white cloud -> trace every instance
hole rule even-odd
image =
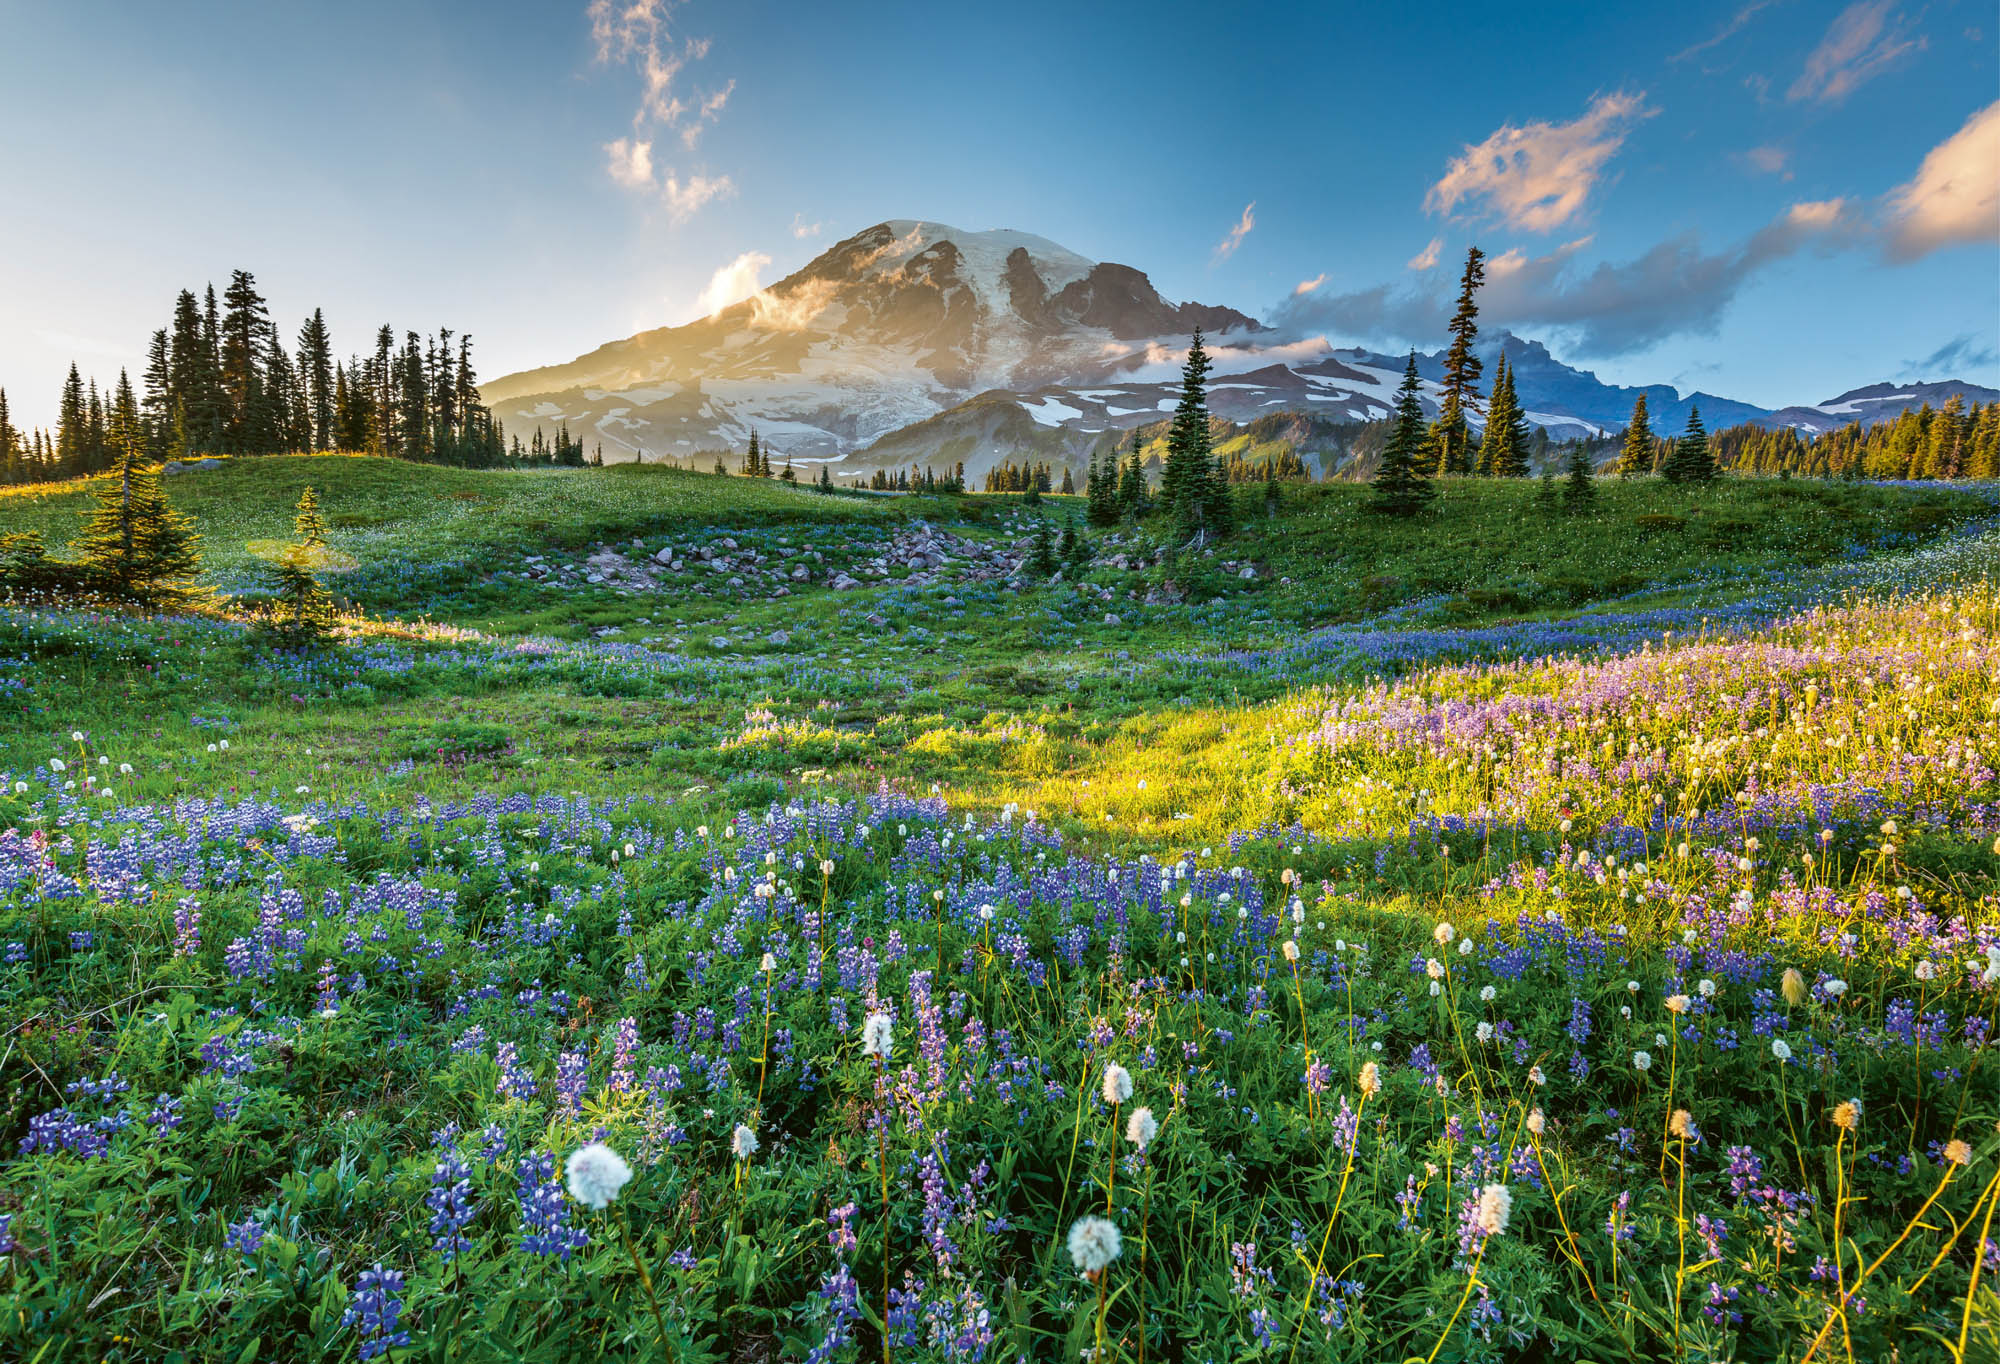
[[[809,224],[804,221],[802,214],[795,213],[794,220],[791,227],[792,235],[797,239],[804,239],[817,236],[823,228],[823,222],[816,221]]]
[[[1643,93],[1621,92],[1597,97],[1581,117],[1564,125],[1536,122],[1520,126],[1505,124],[1449,162],[1445,175],[1425,194],[1425,209],[1448,214],[1479,204],[1502,223],[1524,230],[1547,233],[1580,213],[1606,162],[1620,148],[1633,122],[1654,113],[1643,105]]]
[[[651,157],[651,142],[632,138],[620,138],[604,145],[608,160],[608,171],[614,182],[626,188],[649,188],[653,182],[653,169]]]
[[[716,271],[696,302],[701,316],[708,317],[759,292],[759,274],[772,263],[772,258],[765,253],[752,251],[743,253]]]
[[[1326,281],[1327,275],[1323,272],[1312,278],[1300,281],[1294,288],[1292,292],[1294,297],[1300,297],[1314,292]]]
[[[1744,28],[1758,12],[1770,6],[1776,0],[1751,0],[1743,5],[1711,36],[1669,57],[1669,63],[1677,63],[1722,44]]]
[[[731,197],[735,192],[735,186],[729,176],[711,177],[700,174],[692,174],[684,181],[670,170],[661,179],[661,193],[676,221],[684,221],[703,206],[717,199]]]
[[[1787,148],[1774,144],[1766,144],[1753,147],[1743,154],[1743,159],[1752,169],[1765,174],[1777,174],[1788,180],[1793,177],[1788,168],[1789,152]]]
[[[585,11],[600,64],[629,64],[640,77],[641,89],[629,136],[604,144],[612,181],[627,189],[646,190],[658,186],[674,219],[684,220],[707,203],[735,192],[729,176],[690,172],[684,177],[677,168],[653,165],[654,127],[678,129],[683,145],[691,151],[703,130],[718,118],[736,87],[733,80],[712,93],[684,99],[678,88],[685,67],[706,57],[711,43],[705,38],[677,40],[668,26],[675,0],[590,0]]]
[[[734,90],[736,83],[732,78],[724,88],[702,101],[696,112],[695,121],[684,130],[682,135],[684,144],[691,150],[703,128],[715,121]]]
[[[1887,253],[1895,260],[1912,260],[1946,246],[1965,244],[1993,245],[2000,236],[2000,100],[1972,115],[1958,132],[1927,154],[1914,177],[1888,195]]]
[[[1827,251],[1857,243],[1867,230],[1847,200],[1835,200],[1794,204],[1742,243],[1710,254],[1691,233],[1665,240],[1633,260],[1583,267],[1579,261],[1593,238],[1579,238],[1536,257],[1517,247],[1489,258],[1480,303],[1482,324],[1492,327],[1542,326],[1559,329],[1579,355],[1616,355],[1639,351],[1677,334],[1715,334],[1727,307],[1746,282],[1768,266],[1807,249]],[[1295,333],[1321,327],[1352,338],[1425,342],[1441,336],[1452,305],[1450,293],[1438,286],[1396,290],[1383,285],[1343,295],[1287,300],[1272,319],[1278,327]]]
[[[1218,262],[1232,256],[1244,240],[1255,227],[1254,213],[1255,201],[1251,201],[1243,210],[1239,220],[1229,231],[1215,249],[1213,260]]]
[[[833,280],[813,277],[782,297],[768,290],[757,293],[752,299],[754,321],[761,328],[783,331],[800,331],[810,324],[831,300],[838,287]]]
[[[1923,37],[1908,37],[1900,14],[1891,14],[1891,0],[1861,0],[1841,11],[1806,61],[1804,68],[1786,94],[1789,101],[1810,100],[1826,103],[1838,101],[1909,52],[1922,50],[1928,43]]]
[[[1406,263],[1406,268],[1413,271],[1426,271],[1435,267],[1439,260],[1443,241],[1442,237],[1434,237],[1423,250]]]

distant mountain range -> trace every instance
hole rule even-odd
[[[1208,332],[1215,365],[1209,397],[1213,412],[1241,424],[1287,412],[1314,427],[1379,419],[1390,409],[1406,358],[1281,336],[1230,307],[1165,301],[1139,269],[1087,259],[1039,236],[1013,231],[968,232],[932,222],[897,220],[876,225],[837,244],[795,274],[698,322],[640,333],[562,364],[509,375],[482,386],[486,402],[516,433],[561,424],[612,459],[688,460],[706,452],[742,449],[754,427],[780,458],[838,462],[858,473],[885,466],[965,464],[972,477],[1005,458],[1078,459],[1172,410],[1186,337],[1197,326]],[[1643,390],[1656,431],[1677,434],[1697,404],[1710,430],[1749,421],[1819,433],[1850,422],[1874,423],[1917,404],[2000,399],[2000,391],[1961,382],[1870,385],[1820,403],[1772,410],[1706,393],[1609,385],[1552,357],[1541,343],[1502,332],[1484,339],[1488,372],[1504,347],[1530,420],[1558,439],[1622,429]],[[1444,358],[1441,351],[1417,357],[1431,412]]]

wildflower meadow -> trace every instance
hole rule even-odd
[[[2000,1358],[2000,613],[1989,502],[1944,526],[1852,542],[1812,521],[1802,559],[1730,587],[1690,554],[1585,601],[1477,600],[1410,567],[1399,587],[1293,573],[1224,621],[1198,596],[1145,603],[1107,545],[1089,571],[982,608],[989,586],[882,581],[745,607],[578,588],[597,613],[552,633],[529,584],[472,609],[413,567],[406,611],[359,616],[323,655],[283,655],[226,614],[142,619],[32,602],[5,607],[0,682],[0,1357],[54,1360],[904,1361],[1985,1360]],[[827,549],[879,515],[758,489],[776,520],[744,529]],[[1341,504],[1314,499],[1254,531],[1275,557]],[[1315,591],[1353,606],[1333,635],[1304,627]],[[379,613],[400,569],[354,549]],[[621,536],[685,536],[684,519],[651,526],[621,506]],[[1860,489],[1872,514],[1900,515],[1896,490]],[[957,531],[1005,540],[1012,510]]]

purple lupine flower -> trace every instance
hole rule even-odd
[[[496,1084],[496,1094],[502,1098],[532,1099],[537,1093],[536,1083],[531,1073],[518,1062],[518,1047],[512,1043],[501,1043],[496,1049],[495,1061],[501,1071]]]
[[[519,1172],[519,1213],[522,1232],[520,1247],[527,1253],[540,1256],[558,1256],[566,1261],[572,1252],[588,1244],[589,1238],[586,1232],[569,1224],[569,1212],[560,1183],[556,1178],[554,1157],[545,1153],[532,1153],[521,1161]]]
[[[339,996],[335,965],[331,958],[323,959],[320,967],[317,1006],[322,1016],[331,1017],[339,1011]]]
[[[379,1263],[361,1274],[357,1291],[343,1314],[343,1324],[354,1326],[360,1339],[359,1358],[369,1360],[386,1353],[392,1347],[407,1346],[412,1342],[409,1333],[400,1326],[404,1280],[401,1272],[387,1270]]]
[[[477,1210],[471,1196],[470,1169],[456,1153],[448,1153],[436,1163],[431,1188],[425,1201],[432,1213],[429,1228],[433,1238],[433,1246],[449,1264],[460,1254],[472,1248],[472,1244],[462,1233]]]
[[[254,1256],[258,1251],[266,1233],[265,1228],[254,1218],[247,1218],[242,1222],[228,1225],[225,1237],[225,1248],[249,1256]]]
[[[565,1117],[579,1116],[587,1081],[588,1059],[584,1052],[566,1051],[559,1054],[557,1072],[558,1112]]]
[[[615,1092],[622,1092],[635,1088],[637,1083],[635,1068],[639,1037],[638,1026],[635,1019],[626,1017],[618,1020],[614,1036],[614,1054],[609,1084],[610,1089]]]

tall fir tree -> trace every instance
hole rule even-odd
[[[1654,441],[1649,423],[1646,395],[1642,392],[1637,397],[1632,415],[1625,434],[1617,471],[1619,478],[1629,478],[1650,473],[1652,469]]]
[[[297,368],[310,416],[311,431],[310,448],[316,450],[333,449],[336,440],[335,413],[336,391],[331,337],[321,309],[316,308],[303,325],[299,334]]]
[[[1228,489],[1213,451],[1206,397],[1206,379],[1210,366],[1199,329],[1194,333],[1183,369],[1181,395],[1167,434],[1167,456],[1162,478],[1161,505],[1174,523],[1174,533],[1201,543],[1228,533],[1231,507]]]
[[[56,459],[59,477],[74,477],[87,472],[86,453],[90,439],[83,381],[73,361],[64,384],[59,404],[56,437]]]
[[[1474,456],[1467,417],[1477,411],[1481,395],[1478,386],[1484,366],[1473,349],[1477,336],[1477,292],[1484,280],[1484,253],[1475,246],[1468,249],[1455,311],[1447,327],[1452,339],[1445,356],[1440,411],[1435,430],[1438,473],[1467,474],[1473,472]]]
[[[173,508],[166,497],[158,468],[145,460],[143,448],[135,433],[126,441],[113,470],[95,480],[92,490],[96,506],[86,514],[86,526],[71,547],[82,563],[92,585],[100,591],[158,610],[190,606],[207,595],[195,585],[200,564],[199,541],[190,519]]]
[[[1564,490],[1565,507],[1573,513],[1578,513],[1588,508],[1595,496],[1594,471],[1586,441],[1578,440],[1572,444]]]
[[[1373,483],[1374,493],[1371,509],[1386,515],[1408,517],[1423,511],[1437,494],[1421,462],[1427,444],[1415,354],[1412,350],[1397,394],[1394,424]]]
[[[226,440],[231,453],[267,453],[275,446],[277,424],[268,399],[265,368],[271,330],[265,300],[257,290],[250,271],[232,270],[230,284],[223,294],[224,311],[220,323],[220,378],[227,411]]]
[[[1529,445],[1531,437],[1525,413],[1521,410],[1512,370],[1502,355],[1497,368],[1479,460],[1479,472],[1492,477],[1525,477],[1529,471]]]
[[[1718,472],[1711,447],[1697,407],[1691,406],[1686,431],[1677,441],[1663,468],[1664,475],[1670,482],[1699,484],[1713,481]]]

